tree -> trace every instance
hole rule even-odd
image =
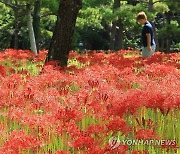
[[[40,0],[36,0],[34,3],[34,7],[33,22],[33,26],[35,38],[37,50],[38,53],[40,46],[39,48],[40,34],[40,12],[41,4]]]
[[[30,47],[32,51],[36,54],[37,54],[36,42],[35,39],[34,32],[32,24],[30,3],[26,3],[27,2],[25,1],[23,2],[26,2],[23,4],[18,4],[18,1],[16,0],[14,0],[14,3],[12,0],[8,1],[4,0],[5,1],[1,0],[0,1],[0,2],[4,4],[9,7],[14,11],[15,18],[14,22],[15,20],[14,42],[14,48],[18,48],[18,31],[19,33],[18,24],[18,16],[19,18],[18,11],[21,10],[26,11],[27,15],[26,13],[27,24],[29,32],[30,46],[32,47]]]
[[[117,27],[119,28],[121,28],[117,26],[119,26],[121,26],[119,21],[117,20],[115,21],[113,21],[112,24],[110,38],[110,49],[113,50],[115,49],[115,42],[117,30]],[[113,10],[114,9],[120,8],[120,0],[114,0]]]
[[[174,0],[170,1],[166,0],[125,0],[83,0],[83,5],[78,14],[75,27],[73,31],[70,48],[70,49],[81,50],[85,49],[92,50],[106,50],[110,49],[110,42],[115,50],[123,48],[124,49],[131,47],[137,49],[141,49],[140,40],[141,27],[137,23],[135,19],[136,14],[141,11],[146,12],[149,20],[155,28],[156,32],[155,34],[156,44],[158,45],[157,41],[159,41],[160,51],[164,51],[166,50],[170,52],[174,50],[179,52],[180,48],[180,32],[179,28],[180,22],[179,0]],[[27,4],[30,4],[30,14],[33,19],[33,28],[37,49],[44,49],[51,48],[49,60],[56,56],[55,44],[59,43],[53,43],[55,38],[59,41],[58,37],[55,33],[61,29],[55,29],[57,21],[57,16],[59,19],[58,24],[60,24],[61,20],[58,12],[60,0],[51,0],[51,4],[48,0],[0,0],[0,49],[11,48],[31,49],[29,41],[31,37],[28,34],[31,29],[27,27],[27,19],[31,16],[27,16]],[[79,42],[80,42],[84,43],[81,47]],[[114,8],[115,2],[117,7]],[[66,15],[68,19],[70,15]],[[32,24],[29,22],[30,28]],[[52,47],[48,47],[50,43]],[[66,1],[71,3],[73,1]],[[55,32],[53,37],[53,31]],[[66,39],[66,35],[64,34]]]
[[[78,15],[79,10],[82,8],[82,0],[60,0],[58,14],[56,25],[53,35],[51,44],[49,50],[48,56],[46,60],[47,61],[54,60],[58,61],[60,66],[64,67],[67,66],[69,52],[72,41],[74,31],[77,17]]]
[[[154,30],[154,37],[156,45],[156,51],[159,51],[159,42],[156,28],[154,21],[151,22],[151,23]],[[154,10],[154,6],[152,6],[156,3],[154,2],[153,4],[153,0],[149,0],[148,5],[148,11],[153,13]]]
[[[14,40],[12,43],[15,49],[18,49],[18,38],[19,28],[18,24],[19,20],[18,22],[19,16],[19,11],[20,7],[17,0],[14,1],[14,5],[12,2],[0,0],[0,4],[1,3],[12,9],[14,13],[14,32],[13,39],[14,37],[13,41]]]
[[[36,40],[35,39],[34,30],[32,22],[32,18],[31,13],[30,6],[31,5],[27,4],[27,23],[29,32],[30,46],[31,44],[30,48],[36,55],[37,53]]]

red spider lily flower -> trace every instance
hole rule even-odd
[[[155,89],[154,91],[150,90],[152,91],[148,90],[146,97],[147,95],[146,100],[147,103],[145,105],[146,107],[151,108],[158,108],[163,109],[163,104],[166,99],[166,97],[163,93],[158,90],[160,89]]]
[[[1,52],[0,57],[0,61],[3,62],[6,60],[3,54]]]
[[[108,94],[104,93],[106,94],[101,93],[97,93],[99,94],[99,96],[98,100],[103,100],[101,101],[106,102],[109,98]]]
[[[54,153],[56,154],[70,154],[70,152],[61,150],[59,150]]]
[[[28,90],[28,86],[27,88],[27,92],[26,90],[23,94],[25,93],[27,95],[25,95],[27,99],[30,97],[29,102],[30,102],[30,106],[34,109],[38,110],[39,109],[43,109],[47,112],[51,112],[50,111],[53,113],[57,112],[58,108],[61,105],[57,103],[57,99],[59,98],[59,94],[57,90],[54,88],[48,88],[44,90],[39,90],[41,91],[34,89]]]
[[[35,115],[33,115],[29,113],[24,113],[24,110],[21,108],[14,108],[10,110],[9,111],[7,115],[7,117],[13,120],[17,120],[21,125],[25,125],[31,127],[31,128],[38,127],[45,128],[47,125],[47,127],[52,125],[54,124],[56,119],[55,120],[54,116],[48,114],[46,115],[39,114]]]
[[[100,148],[96,146],[92,148],[91,148],[88,150],[83,153],[85,154],[104,154],[104,149],[102,148]]]
[[[56,120],[53,116],[46,114],[48,115],[33,115],[31,116],[27,115],[23,115],[23,117],[19,120],[22,125],[26,125],[32,128],[37,127],[45,128],[53,125],[54,123],[55,125],[55,120]]]
[[[61,70],[62,68],[62,67],[58,65],[56,61],[52,61],[45,63],[45,64],[42,69],[41,73],[49,73],[53,70]]]
[[[98,87],[99,83],[99,81],[94,79],[92,80],[88,80],[88,83],[91,88],[93,88]]]
[[[119,131],[123,133],[124,134],[128,132],[129,130],[129,128],[128,128],[125,120],[119,118],[115,118],[112,120],[107,124],[106,125],[108,133],[109,131],[113,131],[113,133],[119,132]]]
[[[34,95],[34,91],[29,87],[25,87],[22,95],[23,95],[25,99],[31,99],[32,100]]]
[[[34,53],[33,53],[29,50],[20,50],[10,49],[6,49],[4,52],[4,56],[9,58],[14,59],[14,58],[17,59],[27,59],[28,58],[30,60],[34,58],[35,57]]]
[[[98,100],[94,100],[88,104],[88,109],[91,110],[91,111],[94,115],[98,117],[102,117],[104,110],[104,109],[101,104],[100,104]]]
[[[29,75],[31,73],[27,70],[23,69],[19,71],[18,70],[18,74],[25,75]]]
[[[149,154],[149,152],[145,150],[134,150],[130,153],[133,154]]]
[[[82,112],[76,110],[70,109],[66,107],[67,108],[62,109],[64,108],[59,108],[59,109],[55,115],[55,118],[58,120],[62,121],[67,122],[71,120],[78,120],[82,119]]]
[[[8,102],[7,100],[7,105],[10,106],[17,107],[21,107],[26,106],[26,102],[22,97],[22,93],[21,93],[17,91],[15,91],[14,93],[13,91],[13,96],[10,97],[12,97]],[[16,97],[14,97],[15,94]]]
[[[111,60],[110,63],[111,64],[115,67],[119,69],[123,69],[128,67],[132,67],[134,62],[135,61],[129,58],[125,58],[122,56],[121,58],[116,60],[116,61]]]
[[[79,68],[75,65],[70,65],[72,66],[68,66],[66,69],[66,71],[74,71],[74,72]]]
[[[151,65],[146,66],[146,68],[145,73],[153,77],[160,77],[165,76],[170,73],[170,72],[175,71],[175,67],[171,66],[172,67],[168,66],[168,67],[165,65],[160,64],[156,63],[152,63]]]
[[[4,127],[1,123],[0,126],[0,133],[3,131]]]
[[[105,133],[105,127],[98,124],[96,125],[90,125],[87,130],[87,133],[90,134],[96,134],[96,135]]]
[[[141,90],[137,90],[133,89],[134,90],[129,90],[128,92],[124,93],[121,91],[114,92],[114,96],[113,99],[110,99],[111,101],[107,107],[107,113],[108,115],[112,115],[122,117],[126,113],[130,113],[134,115],[135,114],[137,109],[143,106],[145,102],[145,100],[143,100],[145,95]]]
[[[6,76],[7,72],[6,67],[5,67],[1,65],[0,66],[0,76],[1,74],[4,78]]]
[[[5,52],[3,53],[9,57],[14,57],[18,54],[17,50],[11,49],[7,49],[4,51]]]
[[[27,134],[23,131],[13,131],[9,137],[8,138],[8,142],[7,140],[4,144],[4,147],[6,147],[10,149],[12,149],[16,151],[26,149],[39,147],[42,144],[41,141],[40,141],[35,137],[31,135],[25,135]]]
[[[10,123],[14,121],[18,122],[23,127],[29,127],[33,134],[37,134],[38,137],[32,137],[47,144],[49,135],[56,135],[63,138],[67,133],[69,138],[64,139],[64,144],[68,149],[67,141],[72,140],[73,145],[76,147],[75,153],[82,149],[84,153],[101,154],[107,153],[111,154],[116,153],[127,153],[127,146],[120,146],[114,149],[107,146],[102,148],[105,135],[111,133],[121,132],[126,135],[132,130],[123,118],[131,114],[136,118],[138,109],[144,106],[149,109],[160,110],[164,116],[180,108],[180,87],[177,54],[171,55],[160,54],[158,53],[148,59],[138,58],[125,58],[124,54],[132,52],[123,50],[116,53],[105,54],[105,52],[94,51],[94,53],[89,53],[85,55],[80,55],[77,53],[72,53],[71,58],[78,58],[84,62],[88,61],[89,66],[79,69],[71,67],[61,70],[55,65],[45,65],[41,74],[34,76],[22,71],[17,74],[9,69],[12,68],[6,68],[6,73],[4,76],[0,74],[0,108],[2,113],[1,116],[10,119]],[[10,60],[12,65],[21,66],[29,64],[29,61],[34,64],[45,60],[45,53],[36,56],[30,51],[8,49],[5,53],[0,53],[0,59],[6,59]],[[153,129],[158,126],[150,120],[137,118],[138,125],[137,129],[132,122],[136,138],[146,139],[153,138],[158,138]],[[13,149],[5,145],[0,148],[0,153],[17,153],[21,152],[17,147]],[[80,127],[82,122],[82,117],[92,117],[92,121],[87,118],[87,129],[83,132]],[[19,138],[13,142],[21,145],[20,150],[26,150],[29,148],[40,148],[37,146],[32,147],[25,145],[25,149],[21,148],[24,145]],[[22,141],[24,137],[29,145],[31,135],[25,134],[25,137],[21,136]],[[0,134],[7,134],[5,125],[4,130],[0,130]],[[176,152],[176,146],[172,147],[165,147],[164,149],[168,150],[173,147]],[[10,144],[10,139],[4,142]],[[51,148],[48,153],[53,153]],[[22,72],[26,75],[21,77]],[[66,152],[60,150],[56,152]],[[8,107],[8,113],[5,112]],[[144,129],[138,130],[139,127]],[[91,124],[95,122],[95,126]],[[76,141],[80,141],[79,145]],[[136,70],[132,67],[137,67]],[[137,153],[139,151],[132,151]],[[171,114],[176,117],[177,115]]]
[[[10,149],[6,147],[2,147],[1,149],[0,147],[0,154],[19,154],[18,150]]]
[[[22,108],[10,108],[7,114],[7,117],[11,118],[13,120],[20,120],[24,114],[24,112]]]
[[[24,83],[22,76],[19,74],[13,74],[11,75],[4,80],[3,85],[7,87],[8,88],[10,89],[8,90],[16,90],[20,87],[18,86],[22,84],[23,86],[23,81]]]
[[[77,139],[70,143],[70,146],[73,147],[78,150],[83,150],[87,149],[92,148],[95,146],[95,142],[93,138],[89,136],[81,136],[77,138]]]
[[[162,63],[166,56],[164,53],[160,52],[156,52],[153,56],[147,59],[148,58],[142,58],[144,59],[143,62],[145,65],[149,65],[153,63],[153,62]]]
[[[69,89],[67,88],[62,88],[59,90],[59,94],[62,96],[67,96],[69,92]]]
[[[171,92],[172,92],[171,96],[170,94],[169,97],[166,98],[163,105],[164,109],[168,111],[167,113],[168,115],[168,113],[170,109],[170,108],[174,108],[179,109],[180,107],[180,94],[175,91],[178,91],[178,88],[174,90],[174,91],[173,93],[173,88]]]
[[[12,68],[8,68],[8,72],[11,76],[11,74],[15,74],[16,71],[14,71],[16,70]]]
[[[89,56],[90,60],[88,61],[90,61],[90,65],[99,64],[103,64],[103,60],[104,60],[106,56],[105,53],[94,53],[90,55]]]
[[[77,60],[82,63],[85,63],[89,61],[89,58],[88,58],[80,55],[76,57]]]
[[[176,63],[175,66],[177,69],[180,69],[180,63]]]
[[[47,62],[43,65],[46,66],[50,65],[55,67],[57,64],[57,62],[55,61],[51,61]]]
[[[82,105],[82,106],[86,105],[89,101],[89,97],[91,97],[89,95],[90,91],[88,90],[80,90],[74,94],[76,102],[77,102],[77,105]]]
[[[153,130],[149,129],[139,129],[136,133],[136,134],[135,138],[140,139],[146,140],[147,139],[156,139],[157,138],[156,134]]]
[[[0,85],[0,108],[6,107],[9,106],[9,101],[7,101],[9,97],[10,96],[11,96],[9,89],[5,88],[3,88],[5,87]],[[4,81],[3,79],[2,81]]]
[[[48,50],[40,50],[38,54],[39,55],[34,55],[34,62],[38,62],[45,61],[45,60],[47,56]]]
[[[176,62],[180,61],[179,60],[178,53],[171,53],[169,56],[170,59]]]
[[[68,59],[72,59],[77,58],[75,57],[79,55],[77,51],[72,50],[69,52]]]
[[[127,145],[119,145],[119,146],[115,148],[111,147],[108,143],[108,145],[106,145],[104,149],[104,153],[109,154],[117,154],[115,153],[120,154],[127,154],[128,150],[129,149]]]
[[[56,130],[57,134],[62,135],[63,133],[67,133],[71,135],[72,137],[73,138],[74,138],[81,135],[81,131],[79,127],[78,127],[74,121],[69,121],[71,122],[62,123],[58,125]]]
[[[0,77],[0,84],[2,82],[4,78],[1,76]]]
[[[110,103],[106,106],[107,112],[106,111],[107,116],[111,117],[112,116],[117,116],[121,118],[122,118],[125,113],[127,113],[128,109],[128,103],[127,101],[122,99],[121,101],[117,101],[117,100],[112,101],[112,103]]]

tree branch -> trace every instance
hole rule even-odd
[[[44,18],[45,17],[53,15],[57,16],[57,14],[55,13],[45,13],[47,14],[42,14],[40,17]]]
[[[158,1],[153,2],[153,5],[160,2],[167,2],[165,0],[163,1],[160,0]]]
[[[0,3],[2,3],[9,7],[13,9],[20,9],[25,6],[27,5],[17,5],[8,3],[2,0],[0,0]]]
[[[0,0],[0,3],[2,3],[9,7],[13,9],[17,8],[16,7],[15,5],[11,4],[8,3],[3,1],[4,0]]]

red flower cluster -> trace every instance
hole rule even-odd
[[[157,138],[155,132],[154,131],[150,129],[144,130],[145,129],[141,129],[137,131],[136,134],[135,138],[139,139],[140,140],[152,139],[156,139]]]
[[[122,50],[115,53],[110,51],[107,53],[94,51],[91,53],[79,54],[75,51],[71,51],[69,57],[70,61],[75,61],[82,66],[80,67],[73,64],[62,70],[55,61],[49,62],[42,66],[48,51],[40,51],[40,54],[36,56],[29,51],[8,49],[4,52],[0,53],[0,117],[0,133],[3,137],[0,141],[0,153],[13,154],[28,150],[33,153],[48,153],[65,154],[72,153],[99,154],[109,154],[116,153],[125,154],[128,152],[134,154],[149,154],[146,150],[142,151],[136,147],[132,147],[120,144],[113,150],[108,143],[110,135],[121,135],[121,139],[131,138],[132,139],[156,139],[157,136],[161,138],[168,130],[174,140],[174,134],[179,131],[176,125],[179,118],[178,114],[180,106],[180,90],[179,53],[169,54],[157,53],[150,58],[146,59],[137,56],[139,52],[132,50]],[[177,149],[177,146],[175,146],[170,149]],[[159,131],[158,127],[164,128]],[[171,127],[169,130],[165,127]]]
[[[27,134],[23,131],[13,131],[9,137],[8,136],[8,141],[5,142],[3,146],[2,151],[8,151],[6,152],[12,151],[16,153],[17,153],[23,150],[29,149],[33,149],[37,147],[41,146],[42,142],[38,140],[38,138],[31,135],[25,135]]]

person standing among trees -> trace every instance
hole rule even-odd
[[[156,45],[154,39],[153,28],[149,21],[148,22],[147,17],[145,13],[143,12],[139,12],[137,15],[136,19],[139,24],[143,25],[143,26],[141,34],[141,42],[143,46],[142,52],[142,56],[145,57],[150,57],[154,54],[156,47]]]

